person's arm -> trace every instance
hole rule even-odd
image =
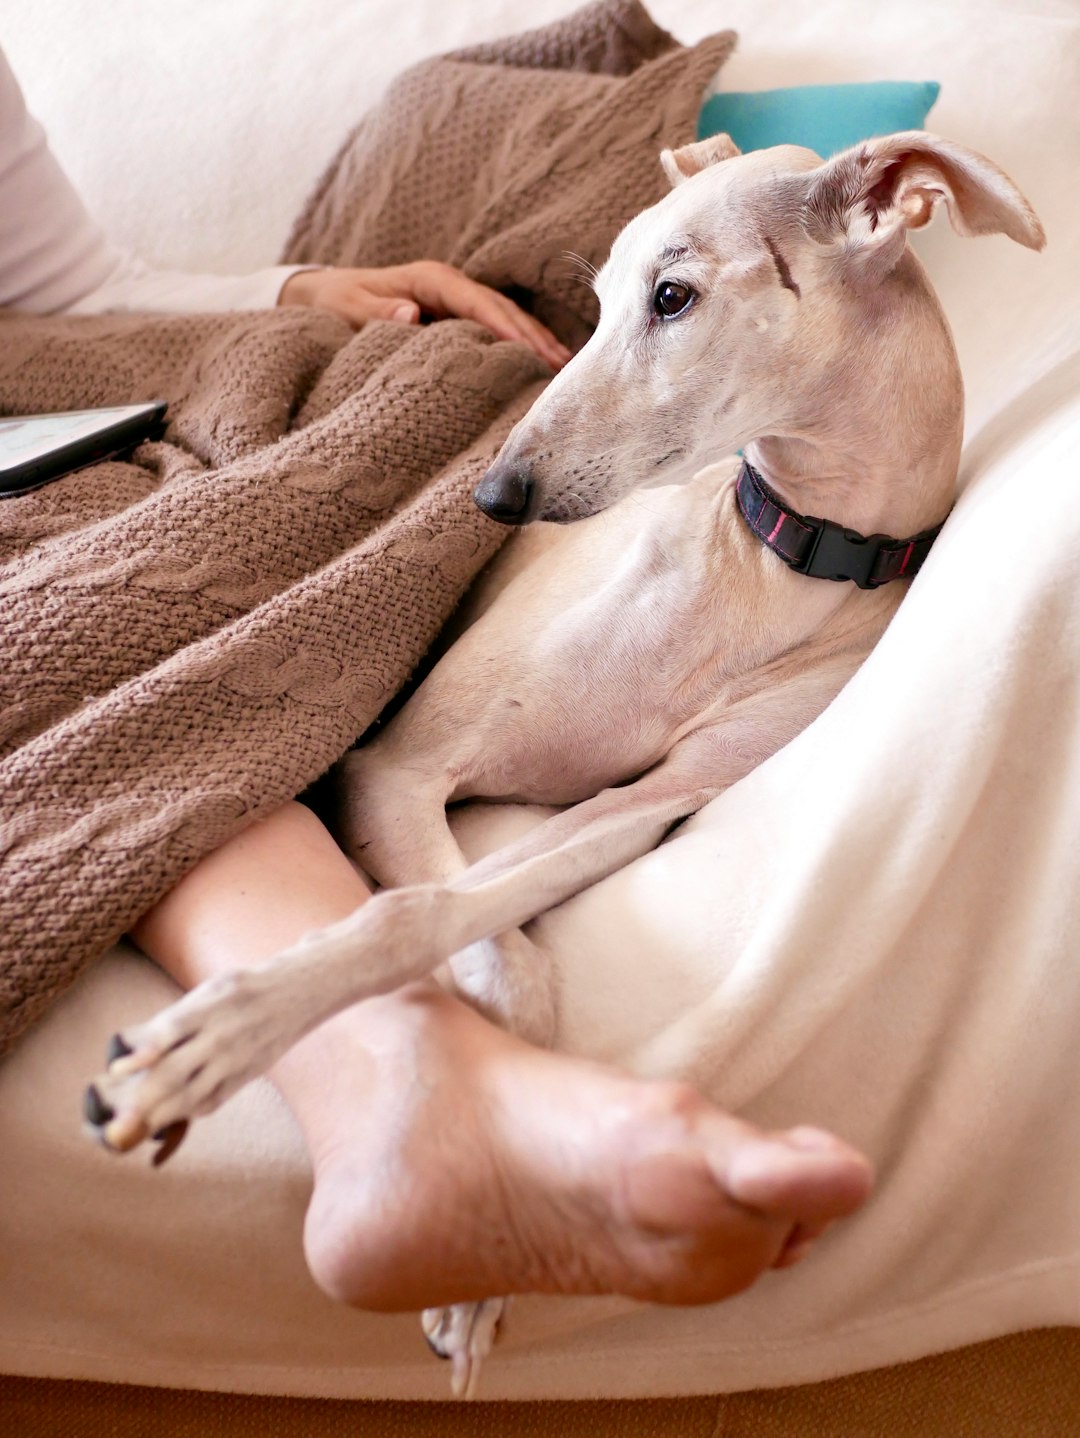
[[[0,49],[0,306],[35,314],[198,313],[271,308],[279,304],[316,306],[336,313],[358,328],[372,318],[414,324],[424,316],[473,318],[500,338],[526,343],[556,370],[568,361],[569,353],[549,331],[506,297],[445,265],[426,260],[379,270],[305,266],[270,266],[245,275],[225,276],[156,269],[110,243],[85,206],[49,148],[43,127],[30,115],[14,75]]]
[[[88,315],[110,313],[215,313],[227,311],[270,309],[280,303],[283,287],[303,266],[270,266],[242,275],[219,275],[154,268],[127,252],[114,250],[115,265],[103,281],[62,309],[64,313]]]

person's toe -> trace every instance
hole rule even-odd
[[[819,1234],[830,1221],[852,1214],[865,1202],[873,1185],[873,1171],[868,1159],[837,1137],[817,1129],[802,1126],[780,1134],[749,1137],[726,1151],[716,1174],[728,1194],[738,1202],[767,1214],[788,1216],[805,1229],[808,1240]]]

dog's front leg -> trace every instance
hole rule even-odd
[[[654,846],[673,823],[695,811],[726,785],[714,777],[722,768],[715,744],[704,733],[682,741],[662,763],[631,785],[607,791],[545,822],[527,836],[468,869],[452,882],[383,891],[342,922],[312,934],[266,963],[207,982],[152,1019],[119,1035],[110,1069],[96,1081],[87,1116],[109,1146],[124,1150],[177,1122],[211,1112],[242,1085],[259,1074],[309,1030],[347,1005],[430,975],[441,962],[474,943],[513,928],[585,888]]]
[[[109,1147],[123,1151],[170,1126],[213,1111],[241,1086],[261,1073],[306,1033],[353,1001],[385,993],[415,979],[427,978],[445,955],[439,940],[451,896],[442,885],[417,886],[377,893],[367,904],[336,924],[311,933],[266,962],[208,980],[145,1023],[129,1027],[111,1040],[109,1069],[87,1090],[86,1117]]]
[[[470,867],[447,820],[446,801],[450,788],[446,773],[454,766],[430,746],[406,758],[384,752],[394,739],[393,728],[386,737],[346,756],[339,766],[337,777],[338,811],[336,830],[342,846],[380,886],[399,888],[427,882],[450,884]],[[548,1046],[554,1038],[556,1009],[554,977],[551,966],[518,929],[480,940],[455,954],[436,977],[494,1021],[538,1046]]]

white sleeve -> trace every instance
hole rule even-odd
[[[286,278],[306,266],[274,266],[241,276],[224,276],[155,270],[109,243],[102,229],[96,224],[50,150],[42,127],[29,113],[14,74],[0,48],[0,306],[38,314],[150,311],[159,312],[201,312],[274,307]]]
[[[301,265],[268,267],[239,277],[153,269],[131,255],[113,251],[116,261],[114,268],[101,282],[62,308],[64,312],[75,314],[97,314],[115,312],[197,313],[274,308],[285,280],[298,271],[316,267]]]

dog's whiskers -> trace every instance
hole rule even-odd
[[[599,272],[596,266],[588,259],[574,251],[566,251],[562,257],[580,272],[575,276],[591,289],[594,285]]]
[[[582,495],[572,494],[568,496],[569,502],[568,517],[577,519],[588,517],[591,511],[588,501]]]

